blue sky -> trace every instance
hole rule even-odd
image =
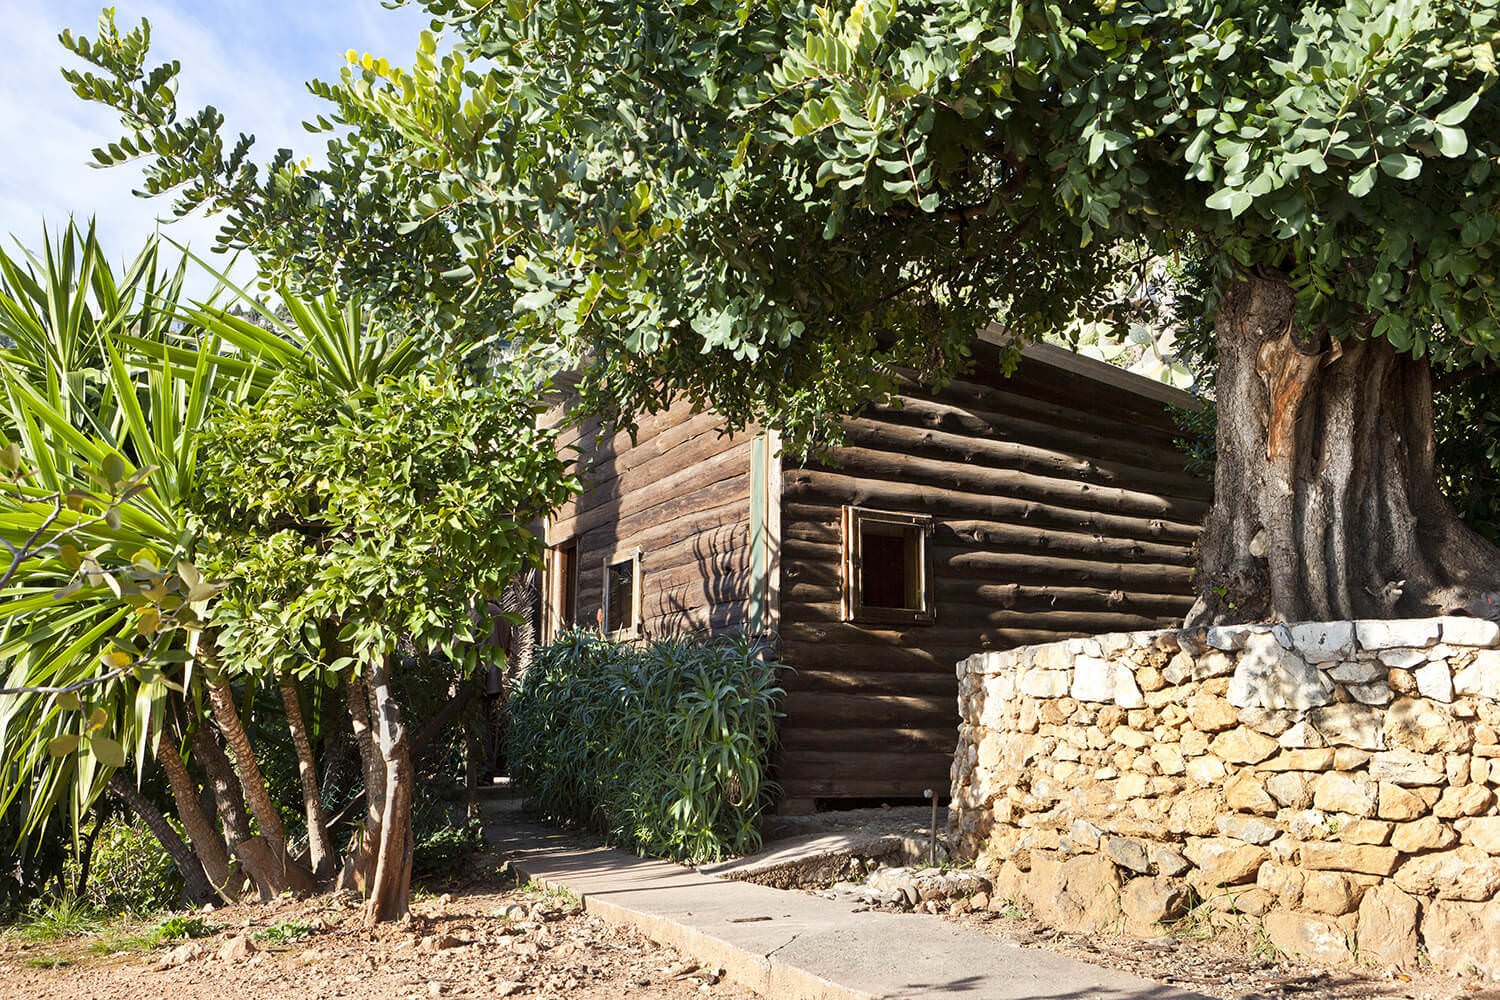
[[[123,27],[145,17],[153,24],[152,64],[174,58],[182,62],[178,105],[186,111],[211,103],[224,113],[229,131],[253,133],[262,163],[281,145],[317,158],[323,140],[304,131],[299,122],[323,109],[322,103],[306,92],[303,81],[316,77],[336,79],[350,48],[407,64],[426,19],[415,5],[389,11],[376,0],[117,0],[117,20]],[[62,27],[94,38],[101,3],[72,0],[0,0],[0,21],[7,29],[6,55],[0,59],[0,131],[8,147],[0,166],[0,235],[13,250],[12,235],[30,248],[39,246],[43,227],[96,216],[104,245],[114,260],[131,256],[169,211],[168,199],[139,199],[130,193],[141,181],[133,166],[99,170],[88,167],[91,148],[119,137],[118,128],[109,110],[79,101],[61,78],[59,66],[71,58],[55,39]],[[216,228],[213,220],[190,218],[161,227],[163,232],[205,254]]]

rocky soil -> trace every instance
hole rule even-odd
[[[409,1000],[450,997],[592,1000],[751,1000],[755,995],[721,980],[722,971],[703,967],[630,931],[615,929],[582,912],[574,899],[519,885],[504,866],[491,858],[463,882],[433,887],[442,893],[415,901],[411,919],[367,932],[360,924],[357,897],[334,895],[264,906],[222,908],[202,915],[218,930],[212,935],[143,952],[130,948],[123,928],[91,937],[27,944],[10,935],[0,938],[0,997],[33,1000]]]

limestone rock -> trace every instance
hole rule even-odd
[[[1321,734],[1305,720],[1293,724],[1278,737],[1278,743],[1284,748],[1290,749],[1313,748],[1320,748],[1326,746],[1326,742]]]
[[[1229,702],[1222,698],[1204,693],[1200,690],[1189,697],[1185,706],[1189,720],[1196,729],[1206,732],[1216,732],[1232,728],[1239,723],[1239,713]]]
[[[229,937],[219,947],[217,955],[220,961],[231,962],[238,962],[246,960],[259,949],[247,934],[237,934]]]
[[[1399,821],[1415,819],[1423,815],[1427,808],[1426,804],[1419,796],[1397,785],[1387,782],[1381,782],[1378,786],[1378,805],[1377,814],[1381,819]]]
[[[1169,877],[1177,877],[1187,872],[1191,868],[1191,864],[1177,849],[1161,844],[1152,844],[1147,848],[1151,861],[1157,872],[1161,875]]]
[[[1494,792],[1484,785],[1475,783],[1457,787],[1450,787],[1443,789],[1440,797],[1433,807],[1434,814],[1441,818],[1451,819],[1461,817],[1481,816],[1495,806],[1496,798]]]
[[[1177,919],[1186,912],[1188,894],[1184,886],[1167,878],[1155,877],[1138,877],[1127,883],[1121,895],[1120,904],[1125,916],[1127,932],[1144,937],[1155,937],[1161,934],[1160,922]]]
[[[1380,883],[1365,892],[1359,906],[1356,942],[1361,955],[1373,958],[1379,967],[1413,968],[1418,960],[1418,900],[1389,883]]]
[[[1393,649],[1383,651],[1378,654],[1379,662],[1387,667],[1402,670],[1410,670],[1428,661],[1428,653],[1422,650],[1404,649]]]
[[[1300,852],[1302,866],[1308,870],[1319,871],[1333,870],[1385,876],[1397,871],[1400,854],[1394,848],[1370,845],[1356,845],[1322,842],[1309,842],[1301,845]]]
[[[1051,856],[1033,856],[1031,873],[1025,883],[1025,898],[1039,920],[1061,930],[1077,933],[1096,933],[1113,923],[1119,911],[1120,880],[1114,863],[1102,855],[1085,855],[1061,861]]]
[[[1183,852],[1197,867],[1189,876],[1189,881],[1206,897],[1211,890],[1220,886],[1241,884],[1253,881],[1261,865],[1269,856],[1264,848],[1229,839],[1197,839],[1190,842]]]
[[[1453,973],[1462,973],[1472,967],[1488,978],[1500,978],[1500,901],[1486,902],[1459,902],[1438,900],[1424,904],[1420,927],[1422,942],[1431,961],[1440,968]]]
[[[1355,623],[1356,636],[1361,650],[1380,650],[1401,647],[1428,647],[1437,642],[1441,632],[1441,623],[1430,619],[1409,620],[1377,620],[1359,621]]]
[[[1112,702],[1114,698],[1114,664],[1107,660],[1086,656],[1078,656],[1074,662],[1073,679],[1069,693],[1072,698],[1085,702]]]
[[[1263,815],[1274,815],[1278,806],[1252,771],[1242,771],[1233,775],[1224,785],[1224,801],[1232,810]],[[1214,821],[1210,821],[1211,828]]]
[[[1271,633],[1250,635],[1246,641],[1245,650],[1234,670],[1227,697],[1231,704],[1239,708],[1261,708],[1271,710],[1301,710],[1329,704],[1332,700],[1332,684],[1324,674],[1295,653],[1284,648]]]
[[[1295,724],[1297,713],[1282,711],[1274,711],[1258,708],[1239,709],[1238,716],[1239,724],[1277,739]]]
[[[1292,838],[1305,841],[1319,840],[1330,835],[1326,814],[1314,809],[1309,809],[1296,812],[1284,818]]]
[[[1384,845],[1390,840],[1394,827],[1392,823],[1369,819],[1357,819],[1342,826],[1339,832],[1339,839],[1343,842],[1353,844]]]
[[[1359,703],[1372,706],[1384,706],[1390,704],[1395,696],[1388,684],[1382,680],[1371,684],[1348,684],[1346,689],[1351,697]]]
[[[1116,836],[1106,836],[1102,842],[1103,851],[1119,865],[1139,874],[1148,874],[1152,865],[1146,848],[1140,841]]]
[[[1445,770],[1432,758],[1403,748],[1374,754],[1370,764],[1370,775],[1377,780],[1405,787],[1439,786],[1445,782]]]
[[[1212,741],[1211,750],[1218,756],[1228,762],[1242,764],[1256,764],[1271,757],[1279,750],[1279,744],[1271,738],[1247,729],[1236,728],[1222,733]]]
[[[1417,668],[1413,672],[1418,691],[1423,697],[1445,703],[1451,703],[1455,695],[1451,669],[1445,661],[1434,661]]]
[[[1365,661],[1351,661],[1338,664],[1329,670],[1329,676],[1335,681],[1345,684],[1368,684],[1384,681],[1387,673],[1385,667],[1380,663]]]
[[[1307,874],[1294,866],[1267,861],[1257,873],[1257,885],[1273,894],[1280,905],[1289,909],[1294,909],[1300,905]]]
[[[1064,670],[1044,670],[1032,668],[1023,672],[1018,685],[1021,693],[1033,698],[1043,699],[1058,698],[1069,693],[1070,681],[1068,672]]]
[[[1216,821],[1217,830],[1224,837],[1256,845],[1265,845],[1276,837],[1279,831],[1275,825],[1263,819],[1236,813],[1218,817]]]
[[[1353,622],[1312,622],[1290,625],[1288,630],[1294,648],[1309,662],[1321,663],[1342,659],[1353,653]]]
[[[1275,947],[1288,954],[1304,956],[1325,964],[1341,964],[1351,959],[1343,931],[1334,921],[1326,917],[1292,911],[1276,910],[1267,914],[1264,919],[1264,926],[1267,936]]]
[[[1477,646],[1494,646],[1500,642],[1500,624],[1485,619],[1463,616],[1451,616],[1441,619],[1442,639],[1443,644]]]
[[[1304,809],[1313,804],[1313,793],[1306,773],[1289,771],[1271,774],[1266,780],[1265,788],[1271,797],[1281,806],[1292,809]]]
[[[1267,771],[1324,771],[1334,766],[1336,752],[1333,748],[1325,747],[1318,749],[1299,749],[1284,751],[1272,758],[1261,763],[1261,769]]]
[[[1409,858],[1395,872],[1395,882],[1402,889],[1416,896],[1434,896],[1448,900],[1482,901],[1491,899],[1500,887],[1500,861],[1474,846],[1464,846],[1452,850]]]
[[[1210,755],[1206,755],[1191,758],[1185,762],[1185,774],[1191,782],[1200,785],[1216,785],[1226,777],[1227,771],[1224,762],[1218,758]]]
[[[1404,853],[1414,853],[1420,851],[1444,849],[1458,843],[1458,834],[1441,820],[1434,816],[1426,816],[1411,822],[1397,825],[1392,835],[1391,846]]]
[[[1191,673],[1191,679],[1201,681],[1232,674],[1235,669],[1235,660],[1225,652],[1218,650],[1212,650],[1199,657],[1194,661]]]
[[[1319,810],[1348,814],[1361,817],[1373,817],[1376,811],[1376,786],[1367,776],[1346,774],[1341,772],[1329,772],[1320,775],[1313,783],[1314,807]]]
[[[1464,843],[1473,845],[1491,855],[1500,855],[1500,816],[1487,816],[1487,817],[1464,819],[1457,824]]]
[[[1459,695],[1474,695],[1500,701],[1500,651],[1486,649],[1477,653],[1472,663],[1453,675],[1454,692]]]
[[[1401,698],[1389,708],[1385,721],[1385,735],[1392,745],[1423,753],[1438,751],[1446,752],[1467,751],[1473,744],[1473,732],[1466,724],[1455,719],[1447,710],[1428,700],[1419,698]]]
[[[1168,829],[1173,833],[1181,834],[1206,835],[1215,832],[1217,816],[1223,811],[1225,802],[1224,795],[1218,788],[1209,788],[1187,792],[1176,797],[1171,805],[1168,816]]]
[[[1356,911],[1365,889],[1349,875],[1341,872],[1316,871],[1307,875],[1303,886],[1302,907],[1318,913],[1337,916]]]
[[[1354,704],[1337,704],[1313,709],[1309,712],[1308,721],[1323,737],[1328,743],[1337,746],[1352,746],[1368,750],[1379,750],[1385,747],[1382,713],[1373,707]]]

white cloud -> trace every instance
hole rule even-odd
[[[144,16],[152,22],[152,61],[181,60],[179,105],[186,113],[210,103],[224,113],[228,130],[255,134],[259,160],[267,160],[277,147],[289,146],[302,155],[319,155],[322,142],[302,129],[299,122],[322,109],[303,84],[309,77],[336,78],[347,49],[367,50],[405,61],[425,20],[415,8],[388,12],[375,0],[312,0],[305,2],[148,0],[120,5],[117,17],[123,27]],[[0,235],[13,236],[29,247],[39,247],[43,224],[60,228],[71,214],[82,222],[94,216],[104,245],[115,259],[133,255],[160,220],[170,218],[169,200],[135,198],[131,190],[141,184],[139,171],[125,166],[100,171],[87,166],[92,148],[116,139],[120,132],[111,112],[73,96],[58,68],[74,61],[55,39],[63,27],[94,37],[99,5],[78,0],[0,0],[0,22],[7,26],[9,57],[0,61],[0,132],[10,144],[0,179]],[[206,256],[218,225],[213,220],[191,217],[162,226],[163,232]],[[200,276],[192,287],[205,292],[213,280]],[[236,277],[250,276],[243,266]]]

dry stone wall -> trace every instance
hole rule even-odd
[[[1072,930],[1118,930],[1151,937],[1188,912],[1216,923],[1257,922],[1277,948],[1329,962],[1368,961],[1402,968],[1429,961],[1441,968],[1500,976],[1500,626],[1477,618],[1450,618],[1247,626],[1108,635],[972,656],[959,664],[960,737],[952,772],[951,836],[994,877],[997,897],[1017,898],[1055,925]]]

